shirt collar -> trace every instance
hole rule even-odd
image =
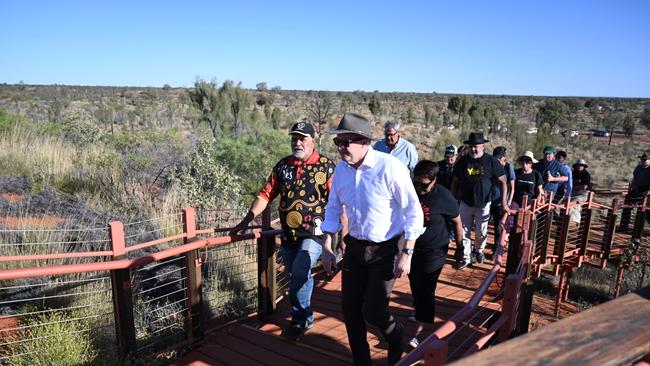
[[[309,165],[316,164],[320,161],[320,156],[316,149],[314,149],[314,150],[308,159],[304,162],[296,158],[292,155],[289,157],[288,164],[291,165]]]
[[[366,166],[370,168],[371,168],[375,166],[377,161],[377,152],[371,147],[369,147],[366,155],[361,165],[362,166]]]

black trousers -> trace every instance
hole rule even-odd
[[[417,264],[411,267],[411,271],[409,274],[409,280],[415,311],[415,318],[420,322],[433,323],[435,315],[435,292],[437,285],[438,279],[442,271],[446,255],[445,251],[441,265],[436,265],[431,271],[424,268],[418,268]]]
[[[495,251],[502,235],[502,228],[500,224],[500,221],[502,217],[502,207],[501,200],[497,200],[492,202],[490,209],[494,227],[495,234],[494,235],[494,243],[493,250]]]
[[[367,341],[367,332],[366,321],[380,329],[385,338],[389,335],[385,331],[394,326],[395,320],[388,311],[389,299],[395,280],[393,270],[398,249],[397,245],[398,237],[379,243],[358,240],[348,234],[344,239],[347,247],[343,258],[342,287],[342,309],[349,341],[355,365],[371,365],[369,345]]]

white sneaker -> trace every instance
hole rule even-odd
[[[410,346],[414,349],[418,347],[419,345],[419,339],[418,341],[417,337],[413,337],[409,342],[409,346]]]

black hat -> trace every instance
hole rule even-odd
[[[329,134],[335,134],[351,133],[359,135],[367,138],[372,140],[372,134],[370,121],[360,114],[349,112],[350,113],[345,113],[336,129],[328,131]]]
[[[650,156],[645,152],[643,152],[642,155],[638,156],[639,159],[646,160],[650,159]]]
[[[507,149],[503,146],[498,146],[493,150],[493,154],[492,154],[495,158],[499,159],[504,156],[506,156]]]
[[[462,143],[469,145],[478,145],[483,144],[490,141],[485,139],[484,138],[483,132],[471,132],[468,139]]]
[[[305,121],[301,122],[298,122],[293,125],[289,134],[298,134],[304,136],[309,136],[313,138],[315,136],[315,132],[314,127],[308,122],[303,122]]]

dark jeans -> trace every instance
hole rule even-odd
[[[366,241],[360,241],[348,234],[344,239],[346,246],[343,262],[342,285],[342,309],[350,346],[355,365],[371,365],[371,360],[369,346],[367,340],[367,332],[366,321],[380,329],[385,337],[389,336],[386,331],[392,331],[397,324],[388,310],[389,298],[395,281],[393,272],[396,254],[398,253],[397,242],[397,237],[382,243],[374,243]]]
[[[417,321],[428,323],[433,323],[435,315],[435,290],[437,286],[437,282],[442,270],[442,265],[440,268],[432,272],[423,271],[413,268],[409,274],[409,281],[415,309],[415,317]]]
[[[495,234],[494,232],[494,242],[493,251],[496,251],[497,246],[500,240],[502,233],[502,228],[500,224],[500,221],[502,217],[502,207],[501,200],[496,200],[498,201],[493,201],[490,210],[490,212],[493,222]]]

